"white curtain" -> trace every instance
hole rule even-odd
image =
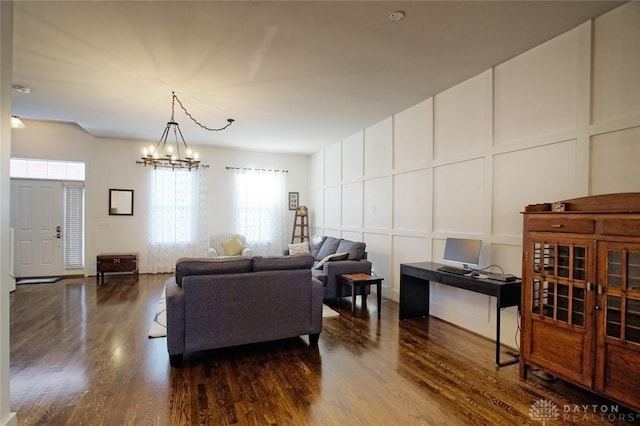
[[[245,169],[235,169],[234,208],[234,232],[244,235],[248,246],[252,249],[255,255],[281,255],[286,246],[285,216],[287,207],[286,192],[286,173],[281,171]]]
[[[194,171],[163,169],[151,170],[151,185],[149,243],[149,263],[152,273],[172,272],[178,259],[182,257],[203,257],[207,255],[206,192],[206,170],[202,168]]]

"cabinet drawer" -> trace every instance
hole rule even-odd
[[[549,218],[536,218],[530,217],[527,222],[527,227],[528,231],[554,232],[565,233],[571,233],[592,234],[595,230],[595,220],[586,218],[557,217]]]
[[[602,220],[602,233],[609,235],[634,236],[640,236],[640,220],[626,219],[616,219],[606,218]]]

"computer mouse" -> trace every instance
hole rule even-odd
[[[478,277],[480,276],[479,272],[475,271],[471,272],[470,276],[473,277]]]

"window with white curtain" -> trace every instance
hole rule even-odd
[[[151,171],[150,187],[149,258],[152,273],[171,272],[180,257],[199,257],[206,256],[207,250],[206,203],[206,173],[204,168],[190,171],[186,170],[156,169]]]
[[[287,205],[286,194],[286,173],[282,171],[249,169],[234,169],[234,232],[244,235],[248,246],[258,255],[280,255],[286,246],[285,218]]]
[[[151,214],[153,218],[151,222],[151,244],[187,244],[194,240],[192,221],[194,208],[193,201],[196,196],[192,182],[192,174],[188,171],[174,171],[164,169],[152,171],[152,178],[153,196]]]

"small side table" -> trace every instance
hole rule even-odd
[[[377,305],[378,317],[380,317],[381,311],[381,307],[382,289],[381,285],[383,278],[363,273],[356,273],[354,274],[345,274],[337,277],[338,290],[338,294],[341,299],[342,295],[342,290],[341,286],[344,282],[351,287],[352,301],[352,316],[355,316],[356,302],[356,290],[358,287],[362,288],[361,296],[362,298],[362,307],[366,306],[366,295],[363,288],[366,286],[377,285]]]

